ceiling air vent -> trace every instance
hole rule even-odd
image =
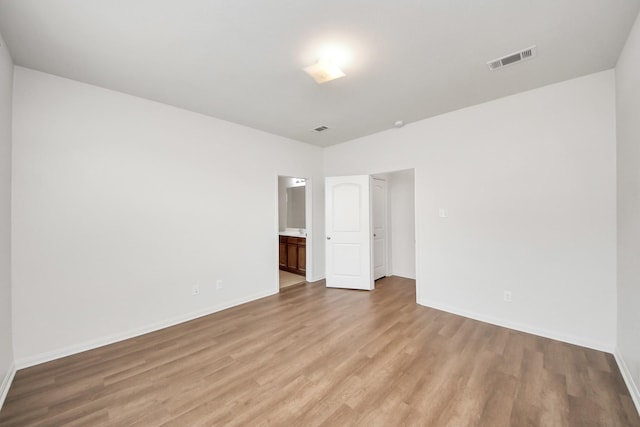
[[[536,47],[535,45],[521,51],[507,55],[503,57],[487,62],[488,67],[491,71],[519,62],[534,58],[536,55]]]
[[[312,130],[315,132],[319,132],[317,133],[323,132],[329,129],[327,126],[322,125],[322,126],[317,127]]]

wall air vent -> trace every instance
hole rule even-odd
[[[318,133],[323,132],[329,129],[327,126],[322,125],[322,126],[317,127],[313,129],[313,131]]]
[[[510,54],[500,58],[489,61],[487,64],[490,70],[493,71],[500,68],[520,62],[534,58],[536,55],[536,47],[535,45],[521,51]]]

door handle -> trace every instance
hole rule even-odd
[[[327,240],[331,240],[331,237],[329,236],[326,237]]]

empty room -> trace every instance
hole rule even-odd
[[[281,0],[0,0],[0,426],[640,426],[640,0],[452,0],[330,0],[321,2]]]

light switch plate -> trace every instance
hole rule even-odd
[[[448,217],[448,209],[444,208],[439,208],[439,217],[444,218]]]

